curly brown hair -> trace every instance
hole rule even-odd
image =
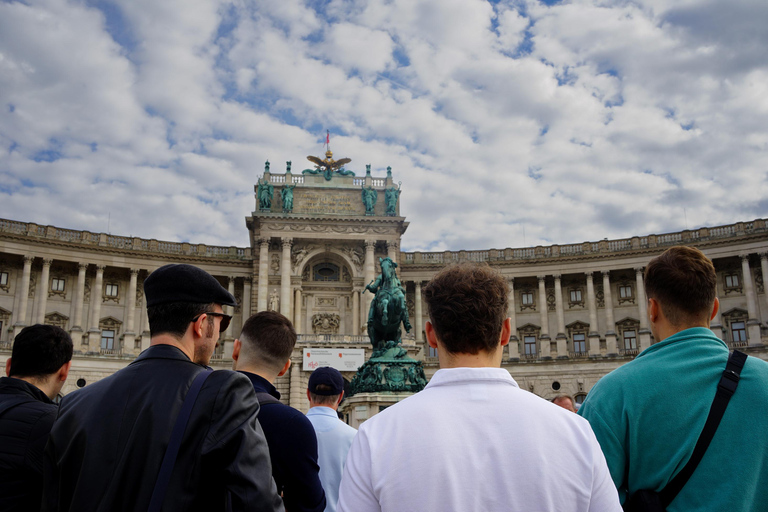
[[[498,347],[503,324],[507,317],[509,286],[501,274],[486,264],[479,264],[466,262],[448,266],[434,276],[424,289],[424,294],[429,316],[437,336],[448,352],[455,353],[477,354],[481,351],[491,352]]]

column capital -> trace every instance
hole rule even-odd
[[[540,283],[544,282],[546,278],[546,275],[538,275],[537,278],[539,282]]]
[[[590,280],[592,279],[594,271],[588,271],[586,272],[585,273],[586,277]]]
[[[23,258],[25,264],[30,264],[33,262],[34,258],[34,256],[28,255],[24,255]]]
[[[228,277],[228,283],[232,283],[236,280],[236,276],[231,275],[226,277]]]
[[[376,240],[365,240],[364,242],[366,250],[372,250],[374,249],[376,244]]]
[[[553,276],[556,281],[560,281],[561,279],[561,274],[554,274]]]
[[[604,270],[600,272],[604,278],[606,277],[610,277],[611,270]]]
[[[386,242],[387,248],[397,248],[398,246],[398,242],[394,240],[387,240]]]
[[[105,271],[106,265],[96,265],[97,272],[101,272],[103,273],[104,269]]]
[[[637,275],[638,274],[642,274],[644,270],[644,267],[640,266],[642,267],[635,267],[634,269]]]
[[[78,263],[78,269],[81,271],[86,271],[89,265],[88,263]]]
[[[286,246],[289,248],[292,246],[293,242],[293,238],[289,237],[282,237],[281,240],[282,247],[285,248]]]
[[[739,256],[742,262],[747,261],[749,260],[750,254],[747,254],[743,253],[739,255]]]
[[[45,267],[49,267],[52,265],[52,261],[54,261],[50,258],[44,258],[43,261],[43,266]]]
[[[759,253],[759,256],[761,260],[768,260],[768,253],[764,252],[763,253]]]
[[[268,238],[259,238],[258,241],[260,247],[263,248],[265,247],[268,248],[270,241],[270,239]]]
[[[135,268],[131,268],[129,269],[131,276],[137,276],[141,269]]]
[[[422,281],[413,281],[415,286],[415,287],[420,289],[422,286]]]

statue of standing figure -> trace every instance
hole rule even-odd
[[[272,200],[274,193],[274,186],[266,180],[259,180],[258,187],[259,208],[263,210],[267,210],[271,209],[272,204]]]
[[[281,193],[283,209],[284,212],[292,212],[293,206],[293,189],[297,186],[294,184],[292,185],[286,185],[282,188]]]
[[[374,208],[377,200],[378,194],[376,190],[369,186],[368,188],[362,187],[362,200],[366,211],[366,215],[374,215]]]
[[[401,192],[399,188],[393,186],[386,189],[385,194],[386,214],[389,216],[395,216],[397,209],[396,209],[399,196]]]

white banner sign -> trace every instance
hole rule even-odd
[[[365,363],[365,353],[364,349],[340,349],[318,348],[305,348],[303,356],[303,371],[313,371],[320,367],[331,367],[341,371],[355,371]]]

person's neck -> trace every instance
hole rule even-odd
[[[278,376],[276,372],[267,370],[262,367],[249,365],[240,367],[239,364],[236,368],[236,371],[240,371],[249,373],[257,375],[268,381],[268,382],[273,385]]]
[[[171,345],[181,350],[190,360],[194,360],[194,342],[193,342],[185,337],[180,339],[168,334],[158,334],[160,335],[153,336],[150,341],[150,346],[163,345]]]
[[[678,333],[691,328],[702,327],[709,329],[709,324],[705,325],[702,323],[696,323],[677,326],[672,325],[667,322],[653,326],[652,332],[657,341],[660,342]]]
[[[50,375],[47,379],[40,379],[28,377],[11,377],[13,378],[24,381],[42,391],[48,398],[52,400],[55,398],[59,391],[56,387],[55,379]]]
[[[490,367],[497,368],[501,366],[502,352],[502,346],[499,349],[491,352],[481,350],[477,354],[459,353],[449,353],[446,351],[438,350],[438,356],[440,368],[457,368],[461,367],[478,368]]]
[[[338,406],[336,406],[325,404],[315,404],[311,402],[310,403],[310,408],[322,407],[330,409],[334,411],[338,411]]]

